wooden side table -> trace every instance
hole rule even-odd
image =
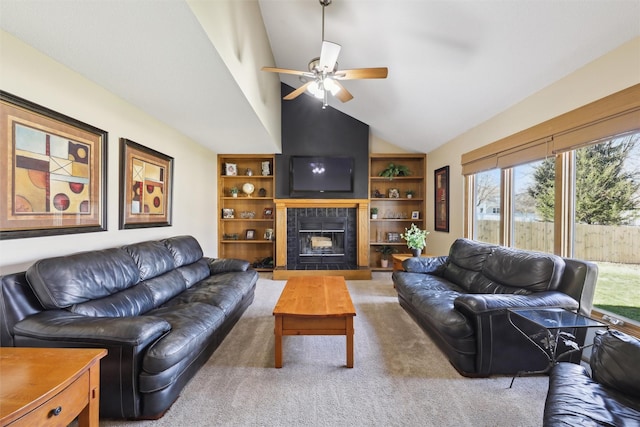
[[[393,265],[393,271],[402,271],[403,269],[402,263],[405,259],[410,258],[414,255],[411,254],[394,254],[392,255]],[[421,254],[421,257],[433,257],[433,255],[429,254]]]
[[[0,426],[43,426],[54,425],[66,426],[78,417],[78,427],[99,427],[99,397],[100,361],[108,352],[104,349],[38,348],[25,348],[3,347],[0,351]]]

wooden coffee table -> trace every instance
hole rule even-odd
[[[23,426],[68,425],[78,416],[78,427],[97,427],[99,422],[99,401],[100,361],[108,352],[104,349],[40,348],[25,348],[3,347],[0,351],[0,426]]]
[[[303,276],[290,278],[287,282],[273,312],[275,319],[275,368],[282,368],[282,335],[346,335],[346,366],[352,369],[354,356],[353,349],[353,318],[356,314],[345,280],[340,276]]]

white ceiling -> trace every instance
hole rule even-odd
[[[325,38],[343,46],[338,60],[340,69],[386,66],[390,69],[388,79],[343,82],[355,98],[347,103],[331,100],[332,106],[370,125],[373,135],[411,151],[427,152],[486,120],[640,34],[640,0],[335,0],[326,9]],[[0,26],[7,31],[206,146],[220,152],[271,152],[275,146],[185,0],[0,0]],[[320,55],[322,9],[318,0],[258,0],[276,63],[264,65],[305,70],[310,59]],[[296,76],[281,75],[281,80],[294,88],[302,84]]]

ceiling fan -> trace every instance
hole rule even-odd
[[[283,100],[293,100],[306,91],[323,100],[323,110],[328,104],[328,92],[343,102],[353,99],[353,95],[339,82],[343,80],[386,78],[388,73],[387,67],[367,68],[339,70],[337,60],[341,47],[340,45],[324,39],[324,25],[325,7],[331,4],[332,0],[318,0],[322,7],[322,44],[320,56],[312,59],[308,65],[308,71],[302,71],[272,67],[262,67],[262,71],[298,75],[311,79],[297,89],[285,96]]]

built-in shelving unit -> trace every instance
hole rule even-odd
[[[381,267],[381,257],[380,248],[385,245],[393,247],[397,253],[411,253],[404,241],[400,238],[400,234],[413,223],[421,229],[426,229],[425,213],[426,207],[426,154],[370,154],[370,176],[369,180],[370,202],[370,208],[378,208],[377,219],[373,219],[370,213],[369,240],[369,261],[371,270],[391,271],[392,263],[390,258],[388,268]],[[390,163],[407,167],[410,173],[408,176],[381,177],[380,173],[388,167]],[[408,190],[414,193],[410,196],[406,195]]]
[[[268,257],[275,260],[275,215],[274,194],[275,190],[274,155],[227,154],[218,156],[218,168],[220,176],[218,183],[218,205],[220,209],[218,213],[218,239],[219,243],[218,254],[220,258],[234,258],[245,259],[253,264]],[[243,191],[244,184],[250,184],[255,189],[250,195]],[[260,271],[269,270],[273,267],[259,265],[256,269]],[[263,162],[268,162],[268,173],[263,171]],[[239,190],[234,198],[232,188]]]

